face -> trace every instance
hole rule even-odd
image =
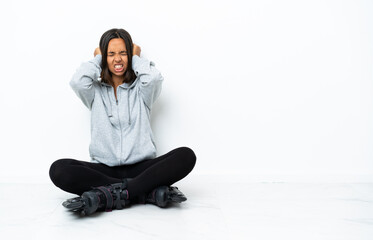
[[[127,51],[124,40],[120,38],[114,38],[109,41],[107,55],[107,61],[109,70],[112,74],[114,79],[116,77],[115,76],[124,78],[124,74],[127,68],[128,62],[128,58]]]

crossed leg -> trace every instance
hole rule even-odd
[[[80,195],[84,192],[90,190],[91,188],[120,182],[125,178],[129,178],[127,189],[131,199],[136,199],[139,195],[147,193],[158,186],[167,185],[171,185],[188,175],[194,167],[196,161],[196,157],[194,153],[190,148],[184,147],[179,147],[163,155],[156,158],[142,161],[132,165],[125,165],[113,167],[98,163],[93,163],[67,158],[57,160],[51,165],[49,174],[52,181],[55,185],[65,191]]]

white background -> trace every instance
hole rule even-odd
[[[84,61],[90,60],[102,34],[107,30],[115,27],[127,29],[135,43],[141,46],[143,56],[155,62],[165,79],[161,96],[154,106],[152,123],[159,155],[180,146],[190,146],[197,154],[197,164],[192,174],[203,174],[286,175],[316,176],[345,175],[372,177],[373,173],[373,5],[373,1],[333,1],[329,0],[295,1],[249,1],[245,0],[216,1],[91,1],[12,1],[0,3],[1,36],[0,141],[0,177],[37,176],[48,177],[49,166],[54,160],[67,157],[89,161],[88,149],[90,138],[90,113],[73,92],[68,84],[77,67]]]

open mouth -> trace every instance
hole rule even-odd
[[[124,68],[122,64],[116,64],[114,65],[114,69],[116,72],[120,72],[123,71],[123,67]]]

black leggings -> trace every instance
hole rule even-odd
[[[52,182],[58,187],[65,191],[80,195],[84,192],[90,190],[95,187],[121,182],[125,178],[129,178],[127,189],[131,200],[135,200],[139,196],[149,192],[159,186],[165,185],[169,186],[187,176],[193,169],[196,161],[196,157],[194,153],[190,148],[185,147],[181,147],[171,151],[166,154],[153,159],[146,160],[130,165],[125,165],[112,167],[99,163],[94,163],[65,158],[57,160],[51,165],[49,173]]]

